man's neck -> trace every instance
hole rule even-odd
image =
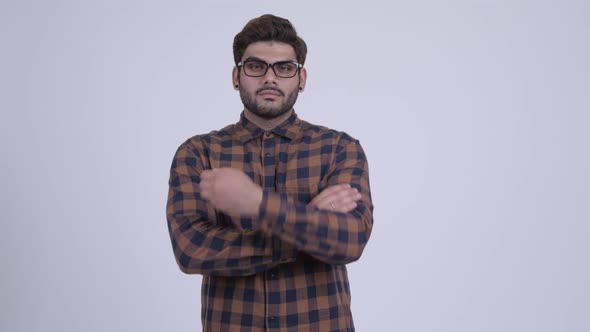
[[[244,114],[246,118],[260,128],[266,131],[271,130],[275,128],[289,118],[293,112],[293,108],[284,114],[274,118],[269,119],[261,117],[255,114],[247,109],[245,109]]]

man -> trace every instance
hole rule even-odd
[[[234,88],[239,91],[244,107],[239,122],[208,134],[194,136],[180,146],[172,162],[167,210],[168,224],[175,256],[182,272],[202,274],[202,322],[204,331],[354,331],[350,307],[350,292],[345,264],[358,260],[370,236],[373,221],[367,162],[359,142],[345,133],[314,125],[299,119],[293,108],[299,93],[305,89],[307,73],[304,67],[307,47],[288,20],[271,15],[264,15],[251,21],[235,37],[233,46],[235,63],[233,74]]]

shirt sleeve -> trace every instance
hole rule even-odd
[[[308,254],[328,264],[345,264],[359,259],[371,233],[373,222],[373,207],[370,194],[368,164],[363,150],[358,140],[342,140],[337,146],[335,156],[329,172],[327,181],[328,185],[343,183],[348,183],[363,195],[355,210],[348,213],[343,213],[318,209],[298,201],[284,193],[276,193],[265,189],[259,212],[260,216],[258,225],[262,230],[279,237],[283,241]]]
[[[286,246],[281,243],[276,236],[253,230],[244,230],[221,222],[220,214],[209,204],[201,198],[198,187],[201,172],[204,168],[205,161],[201,159],[203,150],[188,141],[177,150],[171,167],[167,205],[167,215],[168,227],[176,260],[181,270],[186,273],[193,273],[226,276],[243,276],[255,274],[273,267],[279,264],[294,261],[296,256],[295,250],[286,250]]]

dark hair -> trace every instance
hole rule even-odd
[[[269,14],[265,14],[257,18],[250,20],[238,34],[234,37],[233,48],[234,60],[237,65],[240,61],[247,47],[252,43],[260,41],[273,41],[282,42],[291,45],[295,52],[297,58],[297,62],[304,64],[307,51],[307,47],[305,41],[298,36],[293,25],[286,19]]]

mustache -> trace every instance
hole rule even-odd
[[[275,87],[264,87],[257,90],[256,89],[256,94],[258,94],[264,91],[273,91],[277,92],[280,96],[284,96],[285,95],[283,91]]]

